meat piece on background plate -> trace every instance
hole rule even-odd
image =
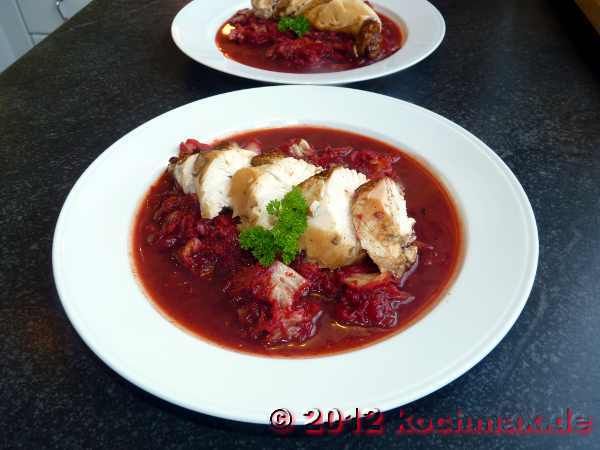
[[[237,310],[239,319],[250,338],[271,345],[290,343],[302,343],[314,335],[317,329],[317,321],[321,314],[321,308],[318,303],[302,298],[308,287],[307,280],[291,268],[281,262],[277,261],[267,268],[257,265],[245,268],[236,274],[226,290],[232,298]]]
[[[386,177],[381,179],[364,184],[356,191],[352,205],[352,213],[353,221],[358,237],[362,246],[383,273],[388,272],[400,278],[410,266],[415,263],[417,256],[417,247],[414,243],[415,235],[413,228],[416,221],[408,216],[403,189],[399,184],[390,178]]]
[[[267,205],[273,200],[282,198],[295,186],[321,170],[320,168],[302,160],[277,154],[266,154],[257,156],[252,159],[252,167],[244,168],[236,172],[231,181],[231,188],[230,192],[234,217],[239,216],[242,222],[242,228],[257,225],[270,229],[273,225],[273,217],[267,212]]]
[[[351,203],[355,190],[367,181],[366,175],[353,170],[341,167],[336,167],[327,171],[317,174],[300,184],[300,188],[309,206],[308,226],[300,241],[300,247],[305,250],[307,259],[325,268],[334,269],[352,264],[361,259],[365,254],[356,235],[351,214]]]
[[[271,18],[274,16],[276,7],[280,0],[252,0],[251,2],[254,13],[259,17],[264,18]]]

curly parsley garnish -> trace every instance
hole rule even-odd
[[[273,200],[267,206],[267,212],[278,219],[271,231],[259,226],[252,227],[241,232],[239,239],[241,247],[250,251],[256,257],[260,264],[266,267],[271,265],[279,255],[285,264],[289,264],[295,257],[299,251],[298,242],[307,227],[307,220],[308,206],[300,190],[296,186],[280,200]]]
[[[302,16],[293,17],[289,16],[290,17],[283,17],[279,20],[278,25],[278,31],[284,32],[290,30],[294,32],[300,38],[310,30],[310,23],[306,17]]]

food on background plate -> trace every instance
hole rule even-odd
[[[219,29],[216,39],[218,46],[225,55],[239,62],[252,66],[269,70],[295,73],[340,71],[363,66],[390,56],[401,47],[403,38],[399,26],[387,17],[376,12],[370,4],[362,0],[252,0],[252,9],[241,9]]]
[[[150,297],[166,315],[197,334],[227,347],[261,354],[300,356],[346,351],[373,342],[407,326],[433,306],[450,281],[458,263],[461,241],[460,228],[455,208],[443,187],[422,164],[387,144],[360,135],[332,129],[313,127],[287,127],[246,132],[210,145],[190,139],[181,144],[179,156],[171,159],[169,167],[147,194],[136,219],[133,236],[133,255],[136,272]]]
[[[268,19],[285,19],[278,28],[290,28],[295,31],[294,26],[298,18],[306,18],[307,28],[311,26],[320,31],[328,31],[346,33],[352,35],[355,39],[355,45],[356,53],[360,56],[366,56],[372,59],[377,57],[381,49],[381,41],[382,21],[376,13],[364,0],[252,0],[252,5],[256,15]],[[300,24],[305,22],[300,20]]]

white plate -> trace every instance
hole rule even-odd
[[[242,64],[224,56],[215,43],[215,36],[220,26],[238,10],[250,7],[250,0],[222,0],[218,1],[194,0],[184,7],[174,18],[171,30],[174,41],[181,51],[194,60],[214,69],[242,77],[266,82],[292,84],[343,84],[381,77],[408,68],[430,55],[440,45],[445,33],[445,22],[437,9],[425,0],[379,0],[373,3],[376,10],[383,13],[400,24],[405,40],[403,47],[393,55],[376,63],[363,67],[346,71],[314,74],[292,74],[259,69]]]
[[[229,419],[265,424],[274,409],[284,407],[298,415],[310,408],[379,408],[386,411],[429,394],[467,371],[496,346],[516,320],[527,299],[537,267],[538,239],[534,215],[523,189],[506,165],[482,142],[457,125],[423,108],[389,97],[356,90],[328,87],[281,86],[238,91],[200,100],[168,112],[135,129],[112,145],[86,170],[69,194],[58,220],[54,238],[53,265],[56,284],[62,303],[73,325],[92,350],[119,374],[147,391],[186,408]],[[164,318],[145,296],[133,275],[129,257],[131,224],[141,198],[185,138],[194,137],[206,142],[243,130],[298,124],[319,124],[355,131],[384,140],[426,161],[439,176],[456,199],[462,215],[466,240],[464,263],[448,293],[434,309],[412,327],[384,341],[357,351],[331,356],[300,359],[280,359],[254,356],[224,349],[187,333]],[[315,111],[313,104],[328,105]],[[251,115],[244,105],[252,105]]]

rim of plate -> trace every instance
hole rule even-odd
[[[133,130],[110,146],[86,169],[67,196],[56,225],[52,255],[55,284],[67,316],[82,339],[107,365],[126,379],[155,396],[191,410],[227,419],[262,424],[268,424],[269,412],[279,407],[287,407],[296,413],[316,407],[352,411],[356,407],[376,407],[383,411],[401,406],[436,391],[466,372],[485,357],[509,331],[524,307],[535,279],[539,248],[537,226],[529,200],[515,176],[499,157],[481,141],[453,122],[419,106],[387,96],[346,88],[295,86],[277,86],[235,91],[192,102],[160,115]],[[145,296],[133,275],[129,257],[130,229],[139,201],[161,170],[159,165],[166,153],[175,153],[176,146],[148,155],[150,172],[136,183],[132,177],[114,188],[96,178],[102,173],[113,175],[118,163],[139,153],[140,143],[168,124],[179,124],[184,116],[210,118],[212,108],[240,102],[244,104],[262,99],[265,103],[262,119],[222,128],[217,135],[210,131],[197,133],[213,139],[247,129],[309,124],[320,124],[362,133],[391,143],[412,154],[423,157],[431,169],[439,175],[463,213],[463,227],[468,239],[461,271],[436,307],[410,328],[372,345],[345,353],[298,359],[278,359],[240,353],[220,347],[190,335],[165,319]],[[455,184],[453,170],[441,170],[424,156],[425,150],[403,141],[394,127],[388,134],[374,124],[355,126],[353,113],[344,118],[328,111],[321,120],[294,119],[292,114],[281,122],[272,119],[281,109],[281,98],[343,100],[344,109],[353,104],[362,106],[363,110],[393,110],[407,122],[414,120],[446,132],[443,137],[422,136],[425,143],[441,139],[451,145],[459,144],[472,163],[482,164],[496,174],[496,182],[475,186]],[[469,202],[486,194],[493,195],[513,212],[497,230],[519,231],[510,236],[518,244],[515,249],[503,249],[493,256],[517,257],[518,272],[488,276],[475,270],[473,262],[480,263],[477,246],[497,245],[502,235],[484,240],[481,228],[500,213],[493,202],[486,202],[485,214],[468,211]],[[94,244],[81,226],[93,222],[94,208],[102,204],[103,196],[108,196],[112,207],[130,211],[126,217],[101,213],[107,223],[97,224],[96,237],[110,239]],[[408,358],[402,361],[421,371],[431,368],[431,372],[407,376],[411,383],[394,388],[407,374],[399,371],[391,382],[385,378],[387,371],[376,371],[376,363],[393,366],[401,346]],[[310,404],[318,393],[297,388],[289,391],[287,381],[312,374],[316,369],[325,385],[323,404]],[[485,288],[498,277],[513,284],[505,288],[506,299],[494,289],[489,296],[498,298],[483,309],[469,291]],[[114,272],[110,283],[95,281],[102,276],[89,273],[82,262],[102,261],[104,252],[115,260],[115,267],[102,266],[96,269]],[[338,372],[350,369],[363,372],[370,367],[375,387],[345,385],[366,375],[349,372],[346,378],[339,379]],[[194,390],[191,379],[199,375],[207,383],[212,379],[217,380],[216,393]],[[434,359],[428,359],[412,349],[405,350],[403,345],[417,343],[424,349],[440,350]],[[119,193],[123,187],[132,183],[138,186],[112,204],[111,189]],[[102,288],[116,295],[130,294],[125,303],[103,295]],[[237,373],[246,377],[261,376],[249,390]],[[180,130],[171,130],[167,133],[185,133],[198,125],[194,119]],[[476,321],[469,317],[462,326],[460,313],[480,314]],[[92,255],[79,247],[88,242],[96,246]],[[434,153],[453,161],[457,155],[445,155],[436,149]],[[394,387],[382,392],[377,380]],[[113,230],[125,231],[126,236],[114,236]],[[277,398],[262,398],[274,392],[279,393]],[[145,173],[142,166],[136,173]],[[488,267],[495,267],[487,258]],[[300,417],[299,425],[307,420]]]
[[[172,39],[180,50],[191,59],[213,69],[232,75],[264,82],[284,84],[347,84],[386,76],[408,68],[420,62],[436,50],[443,40],[446,29],[445,22],[440,12],[426,0],[378,0],[373,3],[376,10],[385,14],[399,24],[403,32],[405,40],[402,47],[397,52],[382,60],[366,66],[345,71],[307,74],[286,73],[260,69],[237,62],[225,56],[216,45],[215,37],[220,26],[239,9],[250,7],[250,0],[227,0],[220,2],[209,2],[202,0],[193,0],[181,9],[174,18],[171,27]]]

